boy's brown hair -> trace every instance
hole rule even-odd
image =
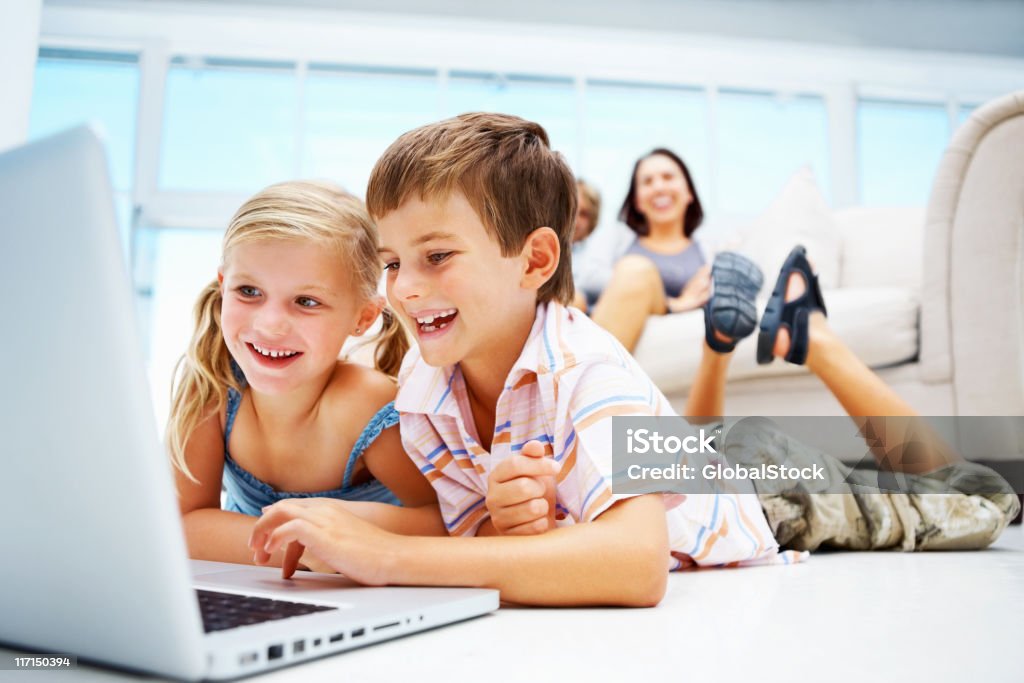
[[[494,113],[468,113],[409,131],[398,138],[375,164],[368,184],[367,207],[372,217],[377,219],[398,208],[416,192],[421,199],[446,199],[455,189],[465,196],[485,227],[496,239],[505,257],[519,253],[529,235],[538,227],[547,226],[557,232],[560,249],[560,261],[553,275],[538,291],[538,301],[542,303],[552,300],[570,304],[574,289],[571,266],[571,248],[577,200],[574,176],[561,154],[551,150],[547,134],[541,125],[514,116]]]

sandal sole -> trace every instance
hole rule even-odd
[[[730,344],[715,340],[722,348],[735,347],[735,343],[751,334],[757,326],[756,296],[763,284],[763,275],[758,267],[747,258],[732,252],[722,252],[716,258],[712,267],[713,295],[709,301],[705,315],[709,315],[712,327],[719,332],[734,339]],[[716,347],[709,339],[709,346]]]

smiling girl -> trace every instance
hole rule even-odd
[[[392,505],[429,506],[436,501],[433,490],[402,450],[394,404],[396,374],[408,344],[403,331],[376,291],[381,272],[376,229],[359,200],[332,185],[310,182],[288,182],[270,186],[246,202],[234,216],[224,236],[221,265],[216,278],[203,290],[195,307],[196,329],[187,352],[179,364],[167,434],[189,551],[192,558],[247,563],[253,559],[246,542],[263,507],[288,498],[322,497],[378,503],[364,508],[385,516]],[[362,335],[384,311],[374,369],[338,359],[347,338]],[[412,532],[433,533],[430,525]],[[221,487],[227,493],[221,508]]]

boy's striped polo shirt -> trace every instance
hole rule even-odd
[[[532,330],[497,402],[494,435],[489,453],[478,442],[463,377],[458,365],[438,368],[425,364],[416,347],[407,354],[400,375],[396,407],[401,415],[401,435],[406,451],[435,488],[449,534],[472,536],[488,515],[485,504],[488,474],[494,465],[518,451],[530,440],[540,441],[562,468],[557,477],[557,512],[559,526],[592,521],[624,495],[612,493],[612,416],[674,416],[669,402],[615,338],[578,311],[553,302],[539,305]],[[664,495],[670,542],[669,569],[741,563],[791,562],[800,556],[780,553],[755,494]]]

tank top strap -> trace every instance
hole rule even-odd
[[[238,391],[233,388],[229,388],[228,391],[224,435],[224,444],[226,450],[229,443],[233,425],[241,403],[242,395]]]
[[[350,454],[343,476],[342,489],[347,491],[351,486],[351,478],[354,471],[355,464],[365,451],[380,435],[383,431],[399,423],[399,414],[392,401],[383,406],[371,419],[364,428]]]
[[[228,389],[224,435],[224,444],[226,451],[228,445],[236,416],[241,403],[242,397],[241,393],[230,386]],[[230,363],[232,372],[235,378],[243,388],[247,385],[245,377],[237,363],[232,359]]]

